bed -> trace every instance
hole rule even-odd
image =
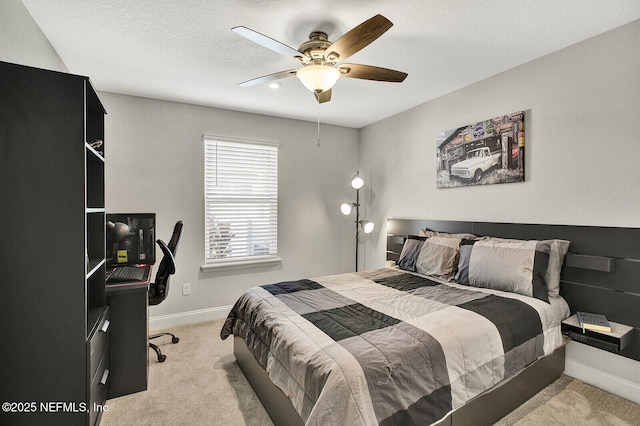
[[[234,355],[275,424],[332,424],[489,424],[500,418],[557,378],[564,369],[564,340],[560,328],[561,321],[569,315],[569,306],[559,293],[560,273],[569,242],[565,240],[514,240],[530,232],[501,232],[500,228],[490,227],[494,234],[473,234],[474,226],[450,226],[452,222],[428,222],[430,228],[409,221],[396,224],[396,234],[389,236],[387,258],[397,261],[400,268],[387,268],[265,285],[250,289],[236,302],[221,331],[221,338],[234,335]],[[506,259],[520,266],[503,268]],[[559,250],[551,243],[564,241]],[[419,228],[429,235],[417,235]],[[542,281],[546,288],[536,290]],[[526,284],[512,284],[519,279]]]

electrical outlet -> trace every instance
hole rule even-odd
[[[182,292],[183,296],[190,295],[191,291],[190,290],[190,283],[183,283],[182,288]]]

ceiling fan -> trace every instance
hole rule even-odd
[[[403,72],[369,65],[339,63],[356,53],[374,41],[389,29],[393,24],[387,18],[378,14],[350,30],[334,42],[329,41],[326,33],[321,31],[314,31],[309,36],[309,40],[301,44],[297,50],[269,37],[243,26],[233,27],[232,31],[262,46],[284,55],[291,56],[302,64],[302,68],[283,71],[248,80],[237,84],[242,87],[246,87],[265,83],[296,75],[305,87],[313,92],[318,102],[322,103],[330,101],[332,88],[340,77],[344,77],[389,82],[402,82],[409,75]]]

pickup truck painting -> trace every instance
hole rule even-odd
[[[480,181],[484,173],[500,164],[502,154],[501,151],[494,151],[493,154],[487,146],[469,151],[463,161],[456,163],[451,167],[450,176],[463,179],[471,180],[476,183]]]
[[[439,133],[436,138],[437,188],[447,188],[472,185],[480,185],[501,183],[524,182],[524,126],[525,116],[523,110],[496,117]]]

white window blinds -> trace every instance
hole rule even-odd
[[[205,264],[212,264],[226,261],[245,260],[257,257],[272,256],[277,255],[277,201],[278,145],[274,143],[247,141],[238,141],[204,135],[205,151]]]

